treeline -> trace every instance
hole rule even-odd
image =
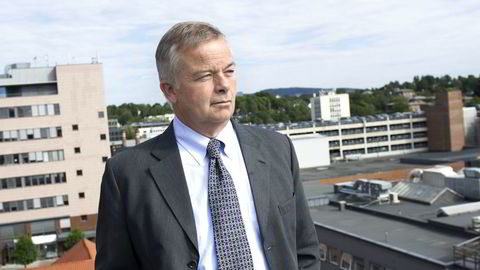
[[[252,123],[259,124],[264,123],[287,122],[307,121],[311,119],[309,104],[311,95],[305,95],[298,97],[281,97],[277,98],[267,93],[258,92],[252,95],[238,96],[236,98],[236,108],[234,116],[236,118],[242,123]]]
[[[458,76],[457,78],[453,78],[449,75],[445,75],[441,77],[436,77],[429,75],[424,76],[415,76],[412,82],[406,82],[400,83],[397,81],[391,82],[380,88],[379,90],[385,90],[390,91],[396,88],[411,89],[415,91],[417,95],[430,96],[434,95],[437,91],[451,88],[455,88],[461,90],[464,95],[480,97],[480,76],[478,77],[472,75],[466,76],[468,77]]]
[[[425,76],[415,76],[411,82],[400,83],[397,81],[391,82],[378,89],[372,89],[360,90],[350,93],[350,110],[352,116],[360,116],[394,112],[405,112],[409,110],[408,101],[405,97],[394,95],[395,89],[411,89],[419,96],[433,97],[437,91],[451,88],[460,89],[464,95],[474,97],[465,106],[480,104],[480,77],[470,76],[453,78],[448,75],[437,77],[427,75]],[[260,124],[265,123],[309,121],[311,117],[309,106],[311,95],[276,97],[265,92],[258,92],[250,95],[237,96],[234,117],[243,123],[251,123]],[[122,125],[133,122],[145,121],[148,116],[160,115],[173,112],[168,103],[162,104],[156,103],[152,105],[148,104],[141,104],[127,103],[119,106],[111,105],[107,107],[109,118],[117,118]],[[346,92],[344,90],[340,90],[336,93]]]
[[[144,121],[146,117],[167,114],[173,112],[169,104],[167,102],[163,104],[158,103],[152,104],[143,104],[125,103],[119,106],[113,105],[107,106],[108,119],[117,119],[122,126],[128,123]]]
[[[425,76],[415,76],[412,82],[406,82],[400,83],[397,81],[391,82],[380,88],[370,90],[371,94],[365,94],[361,92],[355,92],[350,94],[350,105],[351,115],[362,116],[382,113],[397,112],[405,112],[409,110],[408,101],[405,97],[394,95],[395,90],[400,89],[410,89],[414,91],[417,96],[434,97],[437,92],[448,89],[460,89],[464,95],[474,97],[464,106],[471,106],[476,104],[480,104],[480,76],[476,77],[472,75],[465,77],[460,76],[454,79],[448,75],[440,77],[436,77],[429,75]]]

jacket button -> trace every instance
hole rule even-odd
[[[196,269],[197,265],[197,262],[195,261],[190,261],[187,265],[188,268],[191,269]]]

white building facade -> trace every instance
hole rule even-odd
[[[427,120],[425,113],[399,113],[392,115],[379,115],[364,117],[353,117],[339,121],[311,122],[307,122],[300,124],[291,125],[286,129],[276,130],[279,132],[287,135],[293,138],[298,135],[313,134],[320,134],[328,137],[328,145],[330,160],[369,158],[428,151]]]
[[[103,64],[58,65],[54,67],[32,67],[28,64],[16,64],[8,67],[6,74],[0,76],[0,255],[0,263],[8,261],[13,239],[22,235],[31,235],[35,244],[44,244],[41,250],[46,252],[42,256],[48,257],[56,254],[55,239],[73,229],[85,231],[87,236],[95,230],[101,180],[105,164],[110,154],[108,136],[108,128],[104,93]]]
[[[337,120],[343,117],[350,117],[350,113],[349,94],[337,94],[333,91],[329,91],[327,92],[320,92],[318,96],[314,95],[310,100],[311,110],[311,117],[312,121],[319,120],[323,120],[328,121],[333,120]]]

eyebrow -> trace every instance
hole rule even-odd
[[[212,70],[207,69],[205,70],[201,70],[194,73],[191,75],[194,77],[201,75],[203,73],[209,72]],[[232,62],[228,64],[228,65],[221,69],[223,70],[233,67],[237,66],[236,65],[236,63],[232,61]]]

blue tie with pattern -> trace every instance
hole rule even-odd
[[[215,139],[211,139],[208,144],[207,150],[210,160],[209,165],[208,188],[208,198],[211,211],[217,261],[219,270],[253,270],[254,268],[250,249],[244,226],[237,195],[232,178],[221,160],[220,152],[221,142]]]

